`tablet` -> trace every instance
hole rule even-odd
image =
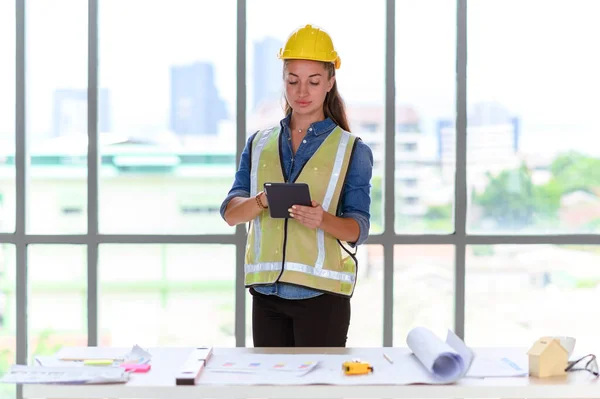
[[[300,205],[311,206],[311,200],[309,186],[305,183],[265,183],[264,188],[267,198],[271,218],[290,218],[288,209],[289,209],[294,205]]]

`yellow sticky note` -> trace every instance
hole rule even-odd
[[[113,364],[113,361],[108,359],[104,360],[105,359],[92,359],[88,360],[84,360],[84,365],[102,366],[111,365]]]

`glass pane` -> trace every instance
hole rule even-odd
[[[371,147],[375,165],[372,182],[371,233],[381,233],[383,229],[382,202],[382,187],[384,144],[384,109],[385,21],[385,0],[371,1],[368,6],[340,0],[330,1],[309,0],[302,2],[302,7],[296,7],[290,13],[289,3],[275,0],[256,0],[248,3],[247,87],[248,91],[247,134],[276,125],[284,117],[283,108],[282,62],[276,56],[292,31],[309,23],[322,28],[330,34],[342,61],[341,68],[335,72],[340,93],[345,102],[351,131]],[[359,42],[368,43],[368,58],[362,51],[355,51]],[[344,19],[331,18],[331,15],[339,15],[340,8],[344,10]],[[374,28],[364,29],[355,28],[364,25],[365,20]],[[273,15],[285,15],[285,18],[272,18]]]
[[[178,346],[210,344],[216,346],[235,346],[234,324],[235,320],[235,247],[231,245],[209,245],[159,244],[127,245],[100,245],[99,261],[100,295],[100,332],[103,345],[116,346],[131,346],[133,342],[145,347],[158,346]]]
[[[473,346],[490,346],[494,345],[525,346],[543,336],[572,336],[577,338],[577,346],[583,348],[596,346],[600,324],[598,317],[589,317],[596,310],[598,294],[600,287],[600,246],[516,245],[480,245],[467,247],[466,278],[466,340]],[[498,329],[498,320],[502,320],[502,326]]]
[[[0,244],[0,379],[11,365],[15,363],[16,357],[16,297],[15,293],[16,287],[16,269],[15,246],[6,244]],[[16,396],[16,389],[14,385],[8,384],[0,384],[0,399],[14,399]]]
[[[28,250],[28,271],[30,288],[28,316],[29,340],[29,363],[33,363],[35,355],[51,355],[63,346],[87,346],[87,257],[86,246],[80,245],[29,245]]]
[[[236,1],[230,0],[211,3],[194,0],[129,1],[101,0],[99,4],[99,49],[100,59],[98,119],[102,158],[99,205],[101,233],[215,234],[235,232],[220,217],[219,208],[230,187],[235,170],[236,69]]]
[[[26,2],[27,69],[26,79],[27,95],[27,130],[31,161],[27,232],[35,234],[72,234],[85,232],[87,228],[87,84],[87,29],[88,10],[86,1],[72,0],[58,0],[50,2],[43,0],[30,0]]]
[[[406,338],[411,329],[418,326],[422,326],[430,329],[444,341],[448,329],[454,329],[454,300],[455,294],[454,247],[450,245],[395,245],[394,251],[394,346],[406,346]]]
[[[358,278],[354,294],[351,300],[351,319],[347,347],[377,347],[383,344],[383,261],[382,254],[384,248],[380,245],[361,245],[357,253],[358,265]]]
[[[468,219],[469,232],[491,234],[600,233],[600,147],[596,138],[600,125],[597,112],[600,107],[600,57],[596,50],[600,29],[596,16],[600,11],[600,3],[594,0],[570,2],[566,0],[554,2],[505,0],[499,1],[473,2],[468,9],[469,72],[468,85],[469,138],[468,145],[468,192],[470,196]],[[565,19],[565,9],[577,18]],[[541,6],[544,10],[544,18],[539,18]],[[536,21],[535,29],[531,29],[532,21]]]
[[[358,265],[358,275],[357,284],[351,302],[351,319],[348,335],[347,346],[362,346],[366,347],[381,346],[383,341],[383,277],[382,246],[376,245],[364,245],[359,248],[357,255]],[[252,328],[252,296],[247,293],[246,300],[246,347],[253,347]]]
[[[456,17],[456,1],[440,0],[413,1],[402,0],[396,2],[396,76],[395,183],[395,231],[400,234],[415,233],[450,233],[454,231],[453,216],[455,161],[455,135],[453,127],[455,123]]]
[[[3,61],[0,64],[0,103],[0,232],[15,232],[15,166],[14,162],[15,142],[15,25],[15,1],[1,1],[0,6],[0,57]]]

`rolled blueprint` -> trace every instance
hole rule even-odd
[[[464,343],[459,337],[449,330],[446,342],[444,342],[429,330],[423,327],[417,327],[410,331],[407,337],[407,344],[414,354],[428,371],[437,379],[444,382],[452,382],[458,380],[466,374],[473,360],[473,353]]]

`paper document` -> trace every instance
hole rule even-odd
[[[256,354],[246,354],[235,357],[235,359],[226,359],[214,361],[209,361],[206,367],[210,372],[231,373],[247,373],[268,375],[276,379],[283,374],[288,374],[298,376],[303,376],[318,366],[319,362],[314,355],[278,355]]]
[[[437,379],[441,382],[454,382],[466,375],[473,361],[474,354],[454,332],[448,330],[446,342],[444,342],[429,330],[422,327],[417,327],[410,331],[407,337],[407,344],[414,354],[433,377]]]
[[[511,359],[507,357],[494,357],[477,356],[474,360],[472,365],[466,376],[467,377],[477,378],[494,377],[520,377],[528,375],[528,367],[526,359]]]
[[[2,383],[27,384],[98,384],[121,383],[127,382],[130,374],[120,367],[96,367],[92,366],[72,367],[46,367],[17,365],[13,365],[7,372],[0,381]]]

